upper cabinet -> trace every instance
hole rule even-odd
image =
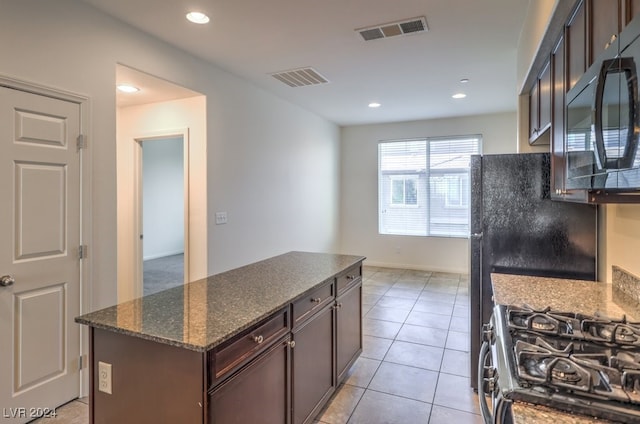
[[[567,91],[575,85],[586,69],[587,57],[587,46],[586,3],[581,1],[572,17],[568,21],[564,32],[566,33],[566,62],[567,84],[566,89]]]
[[[622,8],[622,23],[623,27],[627,25],[631,20],[634,16],[640,12],[640,0],[627,0],[621,2]]]
[[[530,132],[529,136],[530,144],[544,144],[539,141],[542,140],[541,135],[551,127],[551,77],[550,64],[548,61],[530,92],[529,117],[529,124]]]
[[[594,63],[599,55],[611,45],[617,38],[623,27],[623,21],[627,20],[623,15],[623,3],[627,3],[622,0],[609,0],[605,1],[599,0],[589,0],[588,11],[589,26],[590,32],[588,51],[588,63],[587,67]]]
[[[596,203],[619,202],[640,202],[640,151],[637,146],[640,129],[640,104],[637,99],[637,75],[635,61],[640,61],[640,46],[637,55],[631,45],[640,45],[640,39],[631,44],[640,34],[640,21],[630,21],[640,10],[640,0],[583,0],[575,2],[575,6],[567,18],[560,36],[549,54],[549,63],[544,66],[531,93],[537,96],[531,103],[538,106],[538,121],[531,117],[529,122],[542,123],[541,100],[542,77],[549,70],[550,99],[551,183],[551,196],[556,200]],[[623,59],[631,54],[632,58]]]

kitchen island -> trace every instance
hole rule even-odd
[[[90,362],[90,420],[91,424],[108,423],[310,423],[333,393],[362,350],[361,290],[363,256],[291,252],[285,254],[78,317],[75,321],[89,326]]]
[[[542,310],[548,307],[557,311],[564,311],[589,315],[599,315],[614,319],[621,319],[625,317],[631,321],[638,321],[640,316],[640,309],[636,300],[613,285],[599,282],[500,274],[491,274],[495,304],[532,308],[536,310]],[[526,424],[530,423],[543,424],[572,424],[611,423],[609,421],[576,414],[567,413],[554,408],[522,402],[514,402],[512,408],[514,424]]]

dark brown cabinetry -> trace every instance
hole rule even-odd
[[[587,42],[586,5],[585,1],[580,1],[578,6],[575,12],[568,22],[566,28],[566,73],[567,77],[566,82],[566,92],[573,87],[585,71],[587,67]]]
[[[551,178],[551,197],[554,199],[562,199],[565,189],[564,185],[565,175],[565,155],[564,142],[565,120],[565,64],[564,60],[565,54],[565,43],[564,36],[561,36],[552,54],[551,58],[552,78],[553,82],[552,91],[552,118],[553,122],[551,138],[551,155],[552,159]]]
[[[589,43],[589,56],[588,67],[595,61],[598,55],[608,47],[610,43],[616,39],[622,28],[623,14],[622,0],[610,0],[606,1],[596,0],[589,0],[588,14],[589,14],[589,27],[590,32]]]
[[[228,423],[237,424],[251,422],[258,423],[287,422],[290,408],[289,379],[290,346],[289,323],[289,308],[285,308],[252,328],[245,331],[207,353],[208,399],[208,423]],[[247,397],[253,400],[243,408],[238,408]]]
[[[338,381],[342,381],[346,373],[358,357],[362,351],[362,322],[360,318],[362,315],[362,284],[361,279],[352,281],[355,283],[337,296],[336,303],[336,319],[337,323],[336,346],[336,357],[337,375]]]
[[[252,360],[263,351],[269,347],[277,340],[289,333],[289,310],[286,308],[253,328],[248,330],[217,347],[207,353],[208,371],[208,388],[212,387],[245,364]]]
[[[640,0],[622,0],[622,6],[623,26],[626,26],[639,11],[640,13]]]
[[[89,404],[90,404],[89,420],[90,424],[114,424],[199,423],[204,421],[205,412],[204,408],[203,383],[204,374],[202,353],[106,330],[90,327],[89,334],[91,363]],[[99,390],[98,362],[112,364],[112,381],[111,394]]]
[[[292,339],[294,343],[292,369],[293,414],[292,420],[293,424],[311,422],[319,410],[329,398],[335,389],[336,385],[334,371],[334,305],[330,304],[296,328],[292,332]]]
[[[546,132],[551,127],[551,77],[550,64],[548,61],[537,79],[530,93],[530,108],[529,112],[530,144],[542,144],[540,136]]]
[[[289,335],[275,343],[246,367],[217,387],[209,394],[208,417],[208,423],[240,424],[253,423],[287,423],[290,409],[289,376],[289,366],[290,350]]]
[[[568,17],[558,40],[550,53],[551,85],[551,197],[555,200],[582,202],[601,202],[604,198],[589,197],[589,190],[569,183],[571,178],[567,171],[569,164],[579,161],[578,153],[567,151],[567,130],[576,122],[568,122],[575,119],[567,117],[567,95],[594,62],[602,61],[602,57],[614,55],[609,49],[616,49],[619,43],[611,43],[619,37],[622,30],[640,10],[640,0],[613,0],[609,1],[589,0],[576,1],[575,7]],[[610,195],[606,201],[615,202],[614,198]]]
[[[178,422],[212,424],[310,424],[330,398],[341,380],[362,351],[362,325],[361,310],[362,260],[335,269],[323,283],[305,286],[306,275],[299,277],[292,270],[292,285],[296,286],[296,293],[277,303],[277,310],[266,317],[224,334],[233,334],[212,347],[202,346],[197,351],[175,342],[167,343],[135,337],[129,327],[125,327],[122,333],[90,327],[90,348],[91,364],[90,423],[138,424]],[[182,337],[197,339],[203,331],[214,333],[227,317],[228,313],[216,315],[221,303],[214,299],[208,309],[213,318],[196,317],[202,310],[202,304],[189,314],[182,310],[180,317],[193,316],[193,334],[187,334],[182,321],[178,329]],[[113,394],[99,391],[99,361],[111,364],[113,372]],[[167,291],[165,305],[184,305],[183,299],[174,303],[174,291]],[[150,320],[149,328],[157,329],[159,321]],[[263,282],[258,278],[256,292],[261,292]],[[213,283],[205,287],[212,292],[219,286]],[[255,305],[261,299],[255,298],[248,305]],[[202,293],[197,283],[192,291]],[[326,255],[317,255],[327,263]],[[163,309],[161,319],[168,317]],[[281,289],[281,282],[274,290]]]
[[[537,138],[538,134],[539,122],[539,79],[537,79],[532,88],[529,94],[529,141],[531,145]]]
[[[567,190],[566,185],[566,151],[565,146],[566,114],[565,103],[566,99],[565,48],[565,41],[564,36],[561,36],[556,45],[551,57],[552,81],[553,81],[552,94],[552,119],[553,123],[551,137],[551,198],[555,200],[559,200],[585,202],[587,193],[583,190]]]

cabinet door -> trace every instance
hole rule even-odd
[[[529,113],[529,121],[530,129],[529,140],[530,144],[539,144],[541,139],[540,137],[551,125],[551,78],[550,63],[548,60],[530,92]]]
[[[530,92],[529,97],[529,139],[530,143],[535,140],[538,136],[539,132],[539,80],[536,80]]]
[[[596,59],[600,53],[604,51],[611,41],[617,37],[621,30],[621,0],[609,0],[605,1],[597,0],[590,0],[589,4],[590,38],[590,59],[587,65],[591,65]]]
[[[570,20],[567,27],[566,37],[567,59],[567,91],[573,87],[586,70],[586,14],[584,1],[581,1],[575,13]]]
[[[292,353],[292,383],[293,423],[298,424],[311,422],[315,416],[335,389],[334,368],[334,314],[333,305],[329,305],[292,332],[292,339],[295,343]]]
[[[551,126],[551,77],[550,64],[548,61],[542,72],[539,79],[539,132],[541,133]]]
[[[552,103],[553,125],[551,139],[551,197],[554,199],[561,199],[564,191],[565,165],[564,137],[565,127],[565,64],[564,60],[565,46],[564,37],[562,36],[556,46],[551,58],[552,76],[553,84],[552,91],[553,105]]]
[[[209,398],[208,413],[208,424],[285,424],[289,422],[289,356],[290,350],[287,336],[266,351],[244,368],[210,393]]]
[[[623,19],[622,25],[625,26],[640,12],[640,0],[624,0],[622,3],[623,11],[622,15]]]
[[[337,376],[338,382],[342,381],[346,373],[358,357],[362,351],[362,305],[361,301],[362,297],[362,283],[359,283],[337,298],[336,305],[337,316],[336,319],[336,353]]]

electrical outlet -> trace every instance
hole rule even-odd
[[[112,394],[112,364],[105,363],[98,361],[98,379],[99,391],[109,394]]]

